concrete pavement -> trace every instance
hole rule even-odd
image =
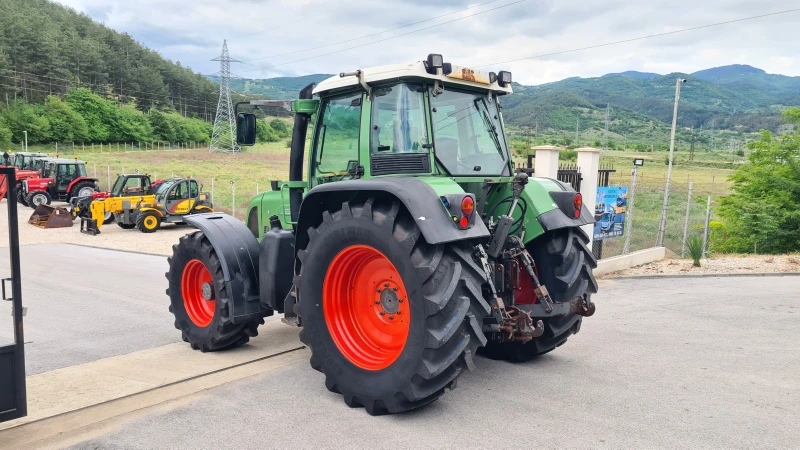
[[[458,388],[428,407],[402,415],[371,417],[360,408],[351,409],[324,388],[322,375],[308,367],[308,350],[298,350],[270,361],[259,374],[184,396],[170,396],[119,416],[101,416],[92,425],[66,431],[38,447],[107,448],[483,448],[595,447],[616,448],[793,448],[800,444],[800,389],[796,380],[800,369],[800,353],[795,349],[800,333],[800,279],[795,277],[603,281],[597,298],[598,313],[584,322],[583,330],[562,347],[535,361],[519,365],[477,358],[476,371],[461,378]]]

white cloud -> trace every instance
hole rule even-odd
[[[243,76],[254,78],[295,74],[334,73],[363,67],[417,60],[432,52],[443,53],[446,60],[463,65],[476,65],[540,55],[795,8],[793,0],[775,0],[767,4],[753,1],[709,0],[695,4],[652,0],[647,2],[554,0],[529,0],[435,28],[351,50],[335,52],[508,4],[518,0],[499,0],[429,22],[341,44],[327,45],[401,26],[484,3],[490,0],[450,0],[435,2],[424,0],[373,0],[369,2],[341,0],[137,0],[57,0],[121,32],[126,32],[166,57],[205,73],[217,72],[218,66],[210,60],[217,55],[225,38],[233,56],[243,60],[271,57],[234,65],[232,69]],[[628,70],[656,72],[691,72],[720,65],[749,64],[773,73],[800,76],[795,37],[800,11],[780,15],[612,46],[511,63],[490,69],[512,69],[516,81],[534,85],[574,76],[587,77]]]

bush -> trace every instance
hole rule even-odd
[[[56,142],[61,142],[84,141],[88,139],[88,127],[82,116],[70,108],[69,104],[62,102],[57,96],[48,96],[43,107],[43,115],[48,121],[50,125],[50,139]]]
[[[703,256],[703,239],[697,235],[693,235],[687,243],[688,250],[690,255],[693,260],[693,267],[701,267],[700,261]]]
[[[3,118],[7,127],[11,132],[11,140],[16,143],[24,142],[24,132],[27,131],[28,143],[37,143],[48,142],[50,138],[50,126],[49,122],[43,115],[41,106],[30,105],[23,100],[15,100],[9,104],[9,107],[3,113]]]
[[[575,150],[563,150],[559,152],[559,160],[568,161],[575,161],[577,158],[577,151]]]
[[[0,150],[4,150],[7,147],[11,146],[12,133],[5,123],[3,118],[0,115],[0,146]]]

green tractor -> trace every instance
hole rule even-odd
[[[302,328],[300,338],[311,350],[310,366],[324,374],[327,390],[341,394],[347,406],[363,406],[369,414],[397,413],[429,404],[455,385],[460,374],[474,367],[473,358],[479,350],[492,359],[525,361],[553,350],[579,331],[583,319],[596,311],[590,297],[598,289],[592,271],[596,264],[581,226],[594,223],[593,213],[583,205],[581,195],[557,180],[515,174],[500,108],[500,97],[511,93],[511,72],[487,73],[443,62],[441,55],[429,55],[425,61],[346,72],[303,89],[296,101],[251,101],[254,107],[282,106],[295,113],[288,181],[272,181],[271,190],[251,199],[247,224],[221,213],[195,215],[184,220],[200,230],[181,238],[168,262],[170,309],[184,340],[200,352],[220,350],[247,343],[267,316],[282,312],[284,323]],[[237,142],[246,146],[255,142],[255,115],[237,112]],[[303,169],[308,128],[312,134],[306,174]]]

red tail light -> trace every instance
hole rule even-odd
[[[579,218],[581,214],[582,202],[582,194],[580,193],[576,193],[574,197],[573,204],[575,208],[575,218]]]
[[[465,229],[467,228],[469,224],[469,220],[467,216],[462,216],[459,223],[460,228]]]
[[[470,196],[465,196],[462,201],[461,206],[461,210],[464,215],[467,216],[471,215],[474,212],[475,206],[473,198]]]

